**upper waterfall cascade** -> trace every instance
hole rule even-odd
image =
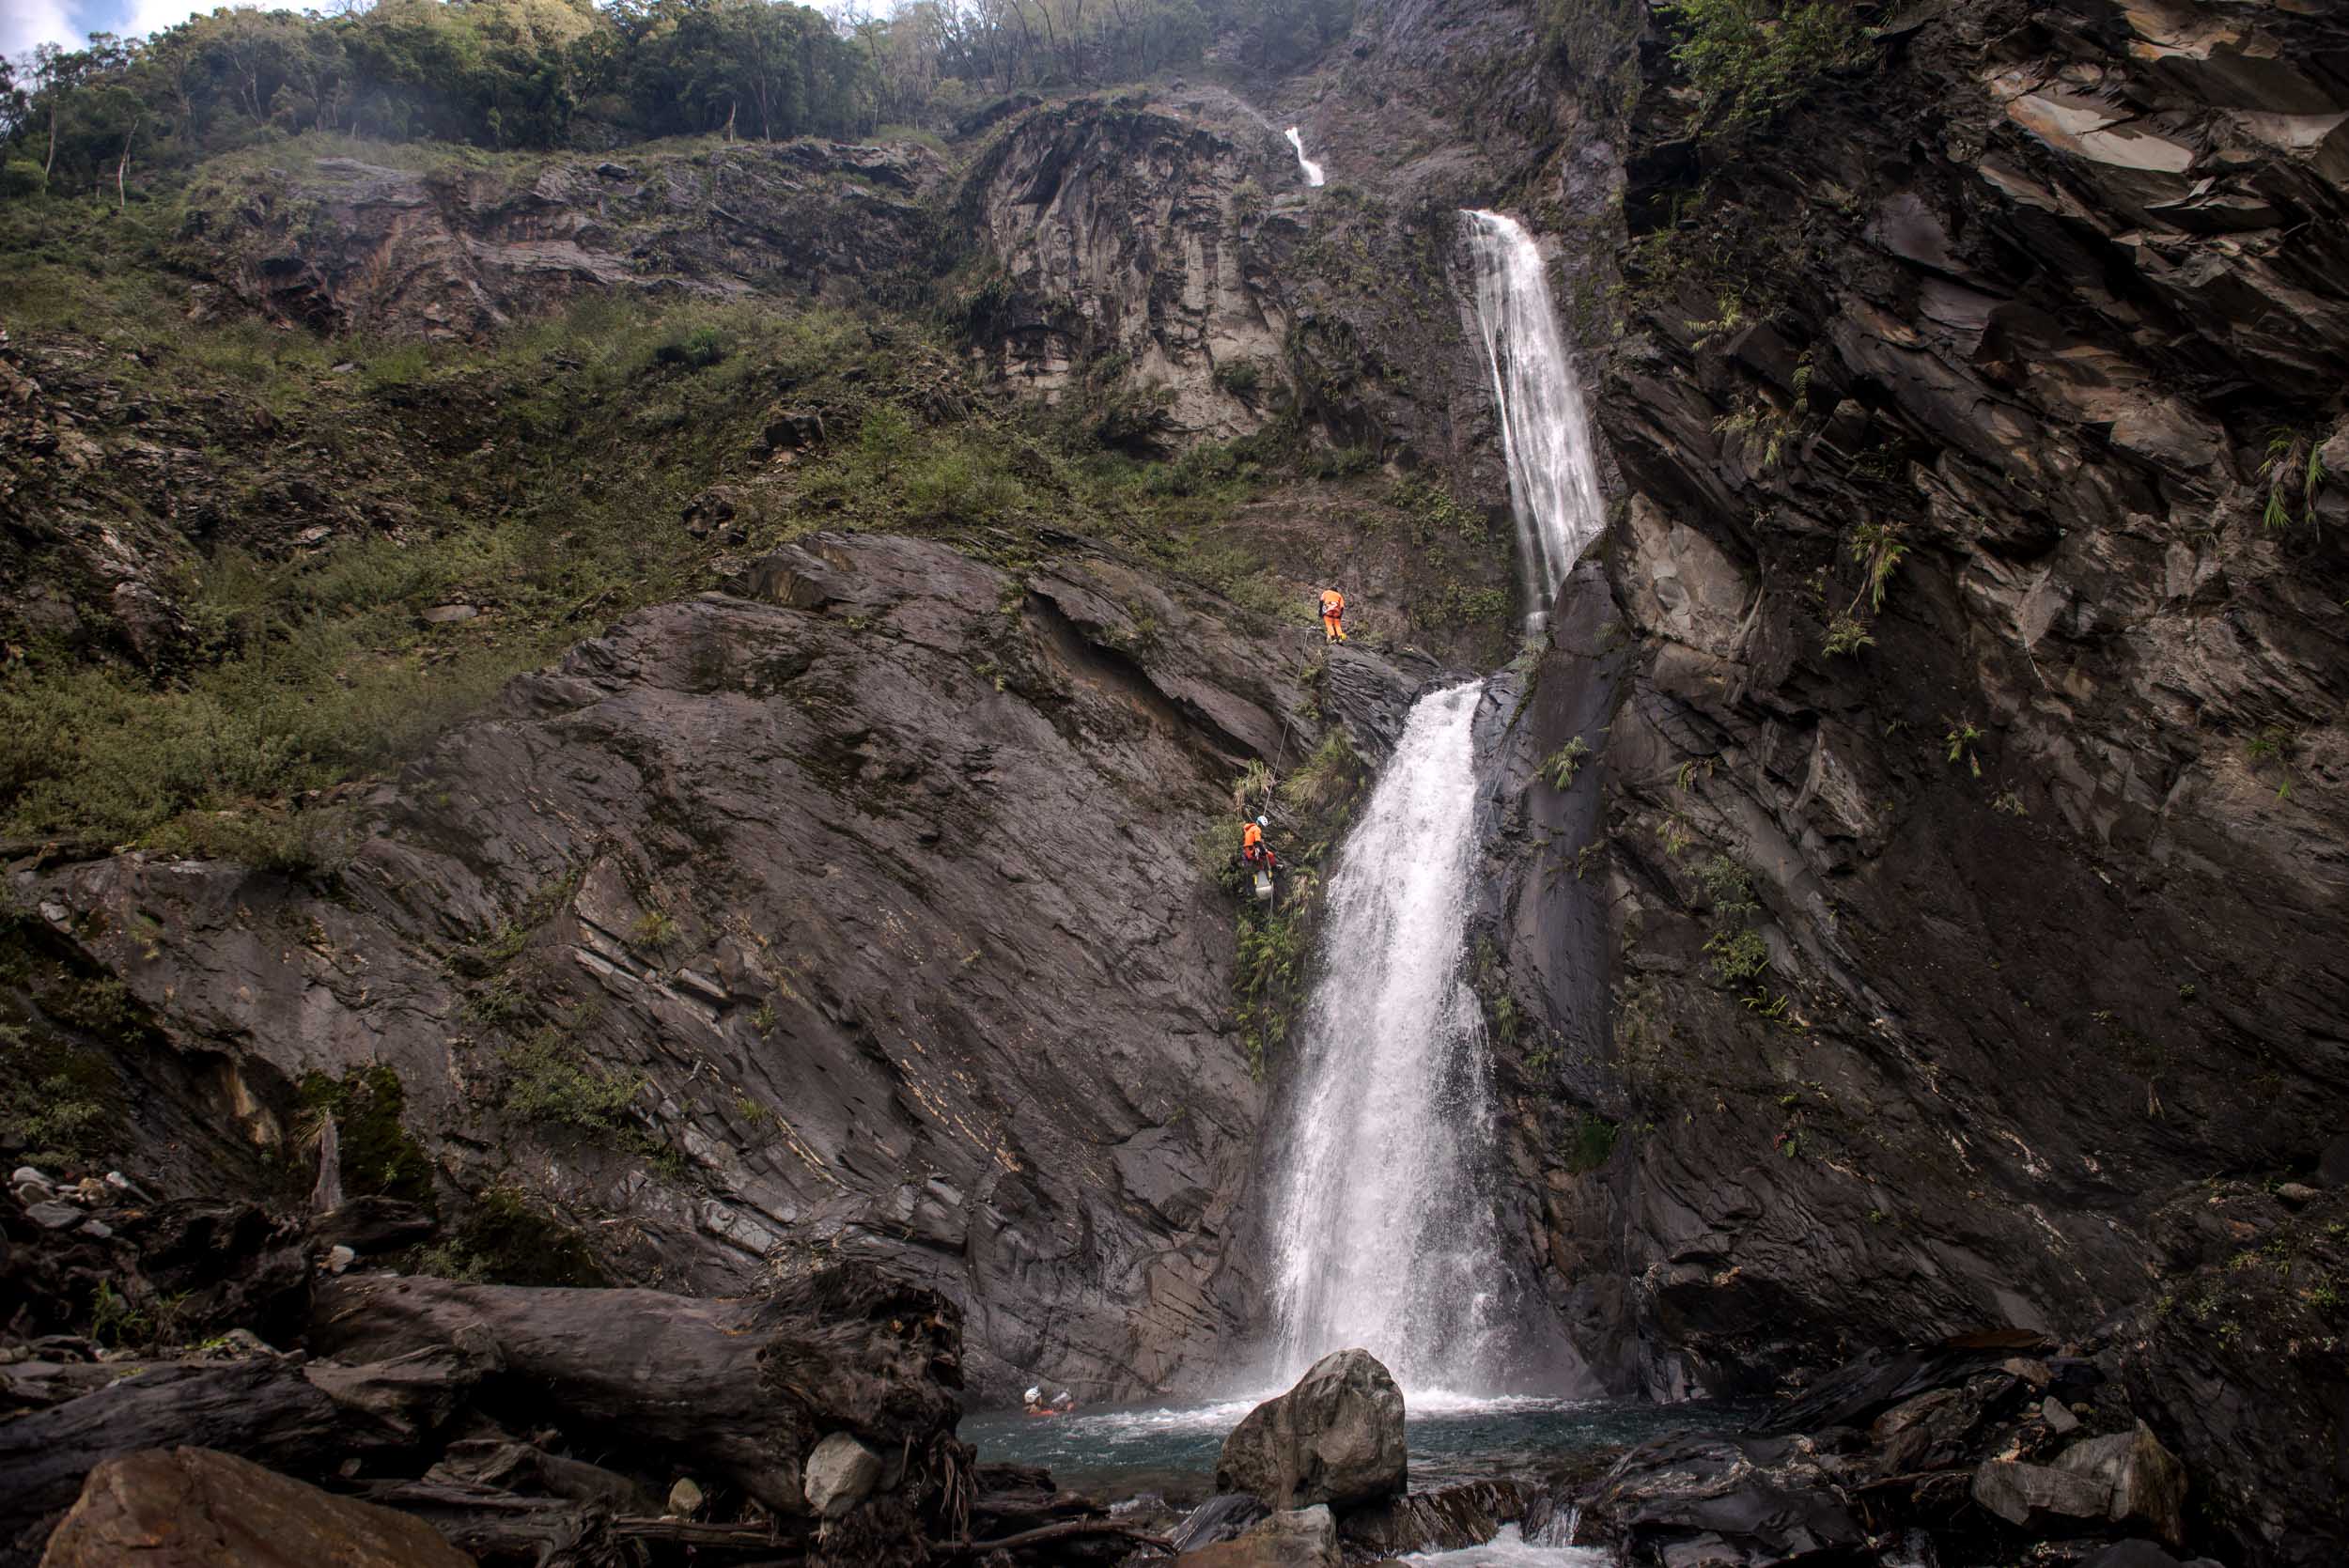
[[[1498,409],[1530,613],[1545,613],[1572,564],[1604,528],[1605,512],[1582,394],[1558,327],[1542,256],[1532,236],[1518,223],[1496,211],[1468,211],[1475,269],[1477,316]]]
[[[1482,683],[1441,690],[1420,700],[1330,883],[1319,977],[1304,1019],[1276,1211],[1276,1300],[1281,1374],[1293,1376],[1328,1350],[1358,1344],[1371,1349],[1409,1390],[1484,1389],[1496,1374],[1487,1352],[1497,1289],[1494,1215],[1476,1185],[1491,1138],[1489,1076],[1481,1010],[1462,968],[1462,939],[1475,850],[1471,724]]]
[[[1308,158],[1305,152],[1300,129],[1294,125],[1285,131],[1285,136],[1295,149],[1298,162],[1308,186],[1320,188],[1325,182],[1325,172],[1322,164]]]

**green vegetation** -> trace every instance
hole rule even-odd
[[[1905,525],[1898,521],[1866,520],[1857,525],[1847,548],[1851,560],[1862,568],[1862,583],[1850,607],[1856,612],[1860,598],[1867,598],[1872,613],[1880,613],[1890,578],[1908,551],[1904,538]]]
[[[1831,657],[1851,655],[1875,644],[1865,625],[1848,613],[1840,613],[1830,617],[1823,642],[1823,652]]]
[[[1806,95],[1825,72],[1859,60],[1865,38],[1852,7],[1843,0],[1792,0],[1776,6],[1766,0],[1677,0],[1668,8],[1675,40],[1671,56],[1681,67],[1697,100],[1689,123],[1699,135],[1722,136],[1762,126]]]
[[[499,1185],[474,1195],[464,1208],[452,1235],[411,1253],[404,1271],[465,1281],[524,1285],[589,1286],[606,1283],[605,1276],[579,1234],[553,1217],[537,1210],[521,1189]]]
[[[1952,722],[1945,737],[1948,763],[1954,764],[1964,761],[1968,767],[1972,777],[1981,778],[1983,770],[1978,752],[1979,743],[1984,738],[1983,733],[1970,721],[1962,720]]]
[[[650,951],[659,952],[669,948],[682,938],[681,924],[663,910],[646,910],[635,923],[630,939],[638,945]]]
[[[2255,774],[2264,773],[2276,779],[2276,799],[2280,801],[2291,799],[2295,776],[2291,756],[2298,739],[2292,731],[2280,726],[2267,726],[2246,741],[2246,753]]]
[[[1304,928],[1310,912],[1292,893],[1289,904],[1268,910],[1244,908],[1237,921],[1234,982],[1237,1018],[1252,1078],[1263,1079],[1271,1055],[1285,1044],[1297,1007],[1303,1001],[1301,966],[1309,946]]]
[[[538,665],[627,610],[716,585],[710,568],[725,547],[657,525],[717,482],[738,474],[735,522],[759,549],[818,527],[937,533],[1008,565],[1040,558],[1035,531],[1062,527],[1121,542],[1162,569],[1229,596],[1260,629],[1303,613],[1266,573],[1259,544],[1225,527],[1236,509],[1296,466],[1303,442],[1293,424],[1163,462],[1100,448],[1085,427],[981,394],[941,340],[902,322],[879,327],[828,308],[593,297],[486,344],[379,345],[185,321],[183,295],[153,263],[167,218],[145,211],[99,234],[92,254],[42,238],[36,205],[0,209],[0,289],[23,302],[10,328],[86,343],[82,321],[106,319],[107,369],[137,396],[169,398],[175,386],[218,401],[207,433],[267,424],[276,439],[211,462],[226,511],[266,515],[288,483],[332,483],[345,507],[384,526],[343,530],[322,547],[264,557],[228,544],[185,567],[189,638],[158,670],[138,670],[53,641],[0,665],[0,831],[227,856],[287,871],[331,877],[356,846],[340,813],[284,809],[288,799],[395,766],[483,705],[511,675]],[[766,465],[763,433],[776,385],[852,434],[787,469]],[[476,618],[435,626],[419,613],[446,602],[480,607]],[[335,375],[342,355],[397,376]],[[910,412],[912,397],[956,411],[940,420]]]
[[[1703,945],[1716,979],[1734,987],[1759,979],[1769,968],[1768,948],[1763,937],[1750,923],[1760,913],[1750,872],[1726,855],[1714,855],[1697,866],[1697,876],[1711,906],[1710,931]]]
[[[2293,509],[2296,500],[2301,520],[2313,528],[2316,499],[2330,476],[2314,438],[2285,428],[2279,428],[2271,433],[2258,478],[2267,492],[2262,517],[2269,531],[2282,531],[2294,522]]]
[[[1554,790],[1564,792],[1572,786],[1580,767],[1592,749],[1579,733],[1540,764],[1539,772]]]
[[[1212,827],[1202,834],[1196,850],[1202,864],[1229,893],[1245,900],[1236,921],[1235,1016],[1252,1075],[1261,1079],[1272,1056],[1286,1043],[1297,1011],[1304,1002],[1304,965],[1317,931],[1321,909],[1319,871],[1369,780],[1369,771],[1341,730],[1332,727],[1315,752],[1281,780],[1260,802],[1274,812],[1282,870],[1279,898],[1272,905],[1260,904],[1234,858],[1237,844],[1233,829]]]
[[[1563,1168],[1571,1174],[1581,1174],[1603,1167],[1611,1157],[1622,1130],[1618,1124],[1590,1110],[1579,1114],[1567,1131],[1563,1160]]]
[[[629,1108],[644,1086],[642,1078],[618,1076],[584,1057],[558,1025],[549,1024],[521,1042],[508,1045],[503,1055],[505,1079],[500,1104],[507,1113],[524,1120],[583,1134],[607,1136],[628,1130]]]
[[[105,1058],[94,1051],[37,1046],[25,1027],[0,1023],[0,1146],[11,1151],[14,1159],[53,1170],[81,1165],[99,1154],[112,1119],[105,1106],[115,1087],[115,1076]]]
[[[1237,32],[1257,68],[1280,71],[1301,62],[1350,30],[1354,0],[1148,0],[1090,8],[1081,0],[1022,0],[1016,6],[966,8],[926,5],[852,14],[840,25],[814,8],[767,0],[636,0],[603,7],[583,0],[384,0],[333,15],[224,8],[139,39],[100,34],[79,51],[43,47],[0,66],[0,197],[101,189],[120,204],[141,176],[311,131],[399,142],[437,140],[487,148],[604,149],[649,138],[699,134],[774,140],[807,134],[864,137],[882,126],[927,141],[1015,85],[1084,86],[1199,63],[1210,39]]]
[[[331,1114],[336,1122],[340,1173],[346,1191],[353,1195],[379,1194],[432,1207],[435,1202],[433,1172],[423,1146],[407,1132],[403,1119],[404,1085],[390,1065],[380,1063],[352,1070],[338,1079],[320,1073],[310,1074],[297,1086],[296,1104],[314,1117]]]

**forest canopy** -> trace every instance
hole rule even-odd
[[[1252,69],[1282,70],[1311,57],[1351,27],[1353,0],[913,0],[879,15],[846,0],[830,15],[802,5],[754,0],[382,0],[341,15],[226,8],[141,39],[96,34],[82,50],[41,46],[26,57],[0,60],[0,196],[101,189],[122,199],[132,179],[285,135],[318,130],[381,140],[439,140],[490,147],[605,149],[666,135],[721,133],[748,138],[867,135],[885,122],[943,132],[1003,91],[1128,82],[1200,62],[1219,39]]]

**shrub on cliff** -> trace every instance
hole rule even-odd
[[[1762,0],[1676,0],[1669,11],[1679,39],[1671,53],[1699,98],[1691,128],[1699,135],[1723,134],[1769,118],[1802,97],[1824,72],[1853,60],[1863,35],[1850,6],[1842,0],[1809,0],[1774,8]]]

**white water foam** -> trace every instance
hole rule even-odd
[[[1534,614],[1546,612],[1565,574],[1605,526],[1605,508],[1580,387],[1560,333],[1539,249],[1522,225],[1497,211],[1468,210],[1476,274],[1477,314],[1497,404],[1530,606]]]
[[[1493,1208],[1477,1186],[1491,1146],[1489,1072],[1481,1010],[1463,971],[1464,924],[1472,883],[1474,797],[1471,726],[1482,683],[1439,691],[1420,699],[1330,883],[1317,983],[1303,1020],[1274,1217],[1278,1374],[1285,1383],[1330,1350],[1362,1345],[1392,1371],[1414,1410],[1447,1389],[1455,1400],[1491,1389],[1500,1288]]]
[[[1322,187],[1325,182],[1323,164],[1311,160],[1306,156],[1299,127],[1292,126],[1285,131],[1286,137],[1295,148],[1299,164],[1308,185],[1312,187]]]
[[[1482,1545],[1446,1551],[1414,1553],[1401,1560],[1409,1563],[1436,1565],[1439,1568],[1608,1568],[1612,1560],[1610,1554],[1594,1548],[1541,1545],[1525,1542],[1517,1525],[1506,1525],[1493,1541]]]

